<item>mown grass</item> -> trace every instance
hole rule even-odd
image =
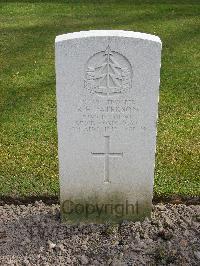
[[[53,195],[58,194],[58,168],[57,145],[55,88],[54,51],[54,40],[56,35],[76,31],[94,29],[118,29],[138,31],[159,35],[163,43],[159,115],[156,168],[154,192],[158,195],[170,195],[174,194],[191,195],[200,195],[199,156],[198,136],[199,130],[199,93],[200,59],[199,47],[200,41],[200,6],[199,1],[188,0],[164,1],[146,1],[49,1],[0,1],[0,115],[0,140],[0,194],[12,196],[41,195]]]

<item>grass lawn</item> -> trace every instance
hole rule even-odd
[[[119,29],[137,31],[158,35],[163,43],[160,96],[157,150],[155,179],[154,194],[159,195],[200,195],[200,187],[198,134],[200,130],[199,122],[200,62],[200,2],[196,0],[175,1],[169,0],[108,1],[15,1],[0,1],[0,160],[0,195],[15,196],[38,195],[53,195],[58,194],[58,167],[57,144],[55,86],[54,51],[54,40],[56,35],[76,31],[94,29]]]

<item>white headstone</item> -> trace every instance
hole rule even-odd
[[[142,33],[127,31],[96,30],[92,31],[65,34],[56,37],[56,75],[57,97],[58,141],[61,212],[63,221],[75,223],[82,222],[117,222],[123,220],[139,220],[150,215],[151,211],[156,141],[156,125],[158,110],[158,104],[161,56],[161,42],[158,37]]]

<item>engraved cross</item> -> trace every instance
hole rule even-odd
[[[98,157],[100,156],[104,156],[105,160],[104,161],[104,181],[105,183],[109,183],[110,182],[109,175],[109,163],[110,157],[123,157],[123,152],[119,153],[111,153],[110,150],[110,136],[104,136],[105,140],[105,145],[104,149],[105,151],[101,153],[96,153],[92,152],[91,154]]]

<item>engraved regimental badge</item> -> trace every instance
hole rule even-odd
[[[96,94],[100,96],[113,96],[121,94],[127,92],[131,89],[132,83],[132,68],[130,63],[126,57],[119,53],[111,50],[109,46],[103,51],[99,52],[90,57],[86,65],[85,74],[85,88],[91,93]]]

